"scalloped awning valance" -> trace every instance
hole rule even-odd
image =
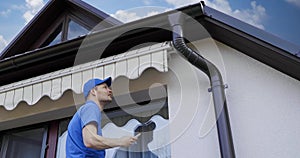
[[[83,84],[88,80],[92,78],[104,78],[111,76],[113,79],[119,76],[125,76],[131,79],[138,78],[145,69],[152,67],[161,72],[168,72],[167,52],[172,49],[171,43],[167,42],[164,42],[145,47],[135,50],[130,51],[117,55],[101,59],[61,70],[35,77],[0,87],[0,106],[4,106],[5,109],[9,110],[13,110],[21,101],[25,101],[29,105],[35,105],[43,96],[47,96],[54,100],[59,99],[65,91],[70,90],[78,94],[82,93]]]

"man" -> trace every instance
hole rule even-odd
[[[110,89],[111,83],[111,78],[109,77],[103,80],[99,79],[91,79],[85,83],[83,91],[86,102],[83,106],[80,107],[73,117],[68,126],[68,134],[66,144],[66,154],[67,158],[83,158],[87,157],[92,158],[105,158],[105,149],[115,147],[127,147],[133,144],[137,141],[138,136],[126,136],[119,138],[107,138],[102,136],[101,123],[101,112],[106,104],[112,102],[112,90]]]

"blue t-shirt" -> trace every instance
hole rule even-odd
[[[88,124],[94,121],[97,125],[98,131],[98,135],[102,136],[101,123],[101,113],[100,109],[97,104],[92,101],[87,101],[84,105],[80,107],[71,120],[68,126],[68,134],[66,142],[66,157],[69,158],[104,158],[105,156],[105,150],[97,150],[89,148],[86,147],[83,142],[82,131],[83,128]]]

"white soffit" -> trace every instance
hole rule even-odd
[[[29,105],[35,105],[43,96],[47,96],[53,100],[59,99],[65,91],[70,90],[78,94],[82,93],[83,84],[88,80],[92,78],[105,78],[111,76],[113,80],[119,76],[125,76],[130,79],[136,79],[148,68],[152,67],[161,72],[168,72],[167,57],[167,52],[173,49],[170,42],[164,42],[145,47],[135,50],[130,51],[117,55],[101,59],[72,67],[24,80],[0,87],[0,106],[4,106],[5,109],[9,110],[13,110],[21,101],[25,101]]]

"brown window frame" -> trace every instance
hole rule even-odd
[[[40,128],[44,128],[43,141],[43,143],[41,147],[41,153],[40,155],[44,157],[45,157],[45,155],[47,147],[47,143],[48,133],[49,127],[47,123],[39,123],[41,124],[30,125],[22,127],[18,127],[16,128],[3,131],[0,132],[1,141],[0,146],[1,144],[0,151],[0,155],[1,153],[0,157],[1,156],[3,152],[7,152],[5,151],[1,151],[4,149],[1,149],[3,141],[3,136],[6,134],[17,132],[29,130]]]
[[[55,33],[60,26],[61,24],[62,26],[61,31],[62,33],[60,39],[60,43],[68,40],[68,36],[67,38],[68,32],[68,25],[71,20],[77,23],[83,27],[88,30],[89,30],[93,29],[83,20],[77,17],[71,13],[70,12],[66,12],[54,22],[48,30],[47,30],[41,35],[39,40],[32,45],[30,49],[32,50],[34,49],[41,48],[49,46],[49,42],[50,43],[52,42],[47,41],[52,34]]]
[[[45,157],[48,158],[55,158],[56,156],[56,151],[58,136],[59,121],[55,120],[56,121],[51,121],[49,124],[48,134],[47,141],[47,147],[45,153]]]

